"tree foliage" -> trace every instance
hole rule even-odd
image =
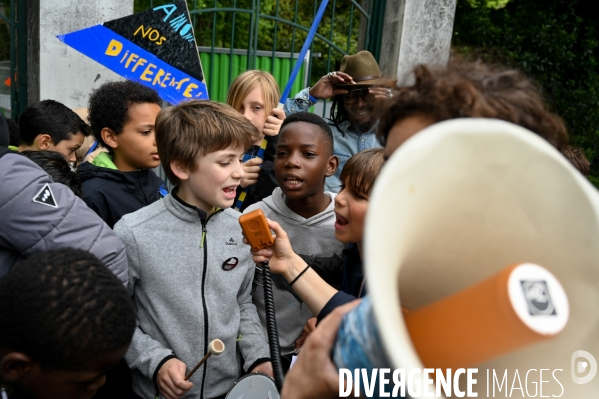
[[[505,64],[521,70],[541,87],[543,96],[554,112],[563,117],[569,130],[571,144],[581,147],[591,162],[591,181],[599,187],[599,22],[592,0],[513,0],[504,8],[498,10],[487,7],[472,7],[469,0],[458,0],[454,29],[453,44],[457,52],[468,58],[479,58],[487,62]]]

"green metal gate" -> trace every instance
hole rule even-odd
[[[188,6],[193,20],[196,38],[211,100],[224,101],[227,89],[235,77],[246,70],[260,69],[272,72],[280,87],[284,87],[318,8],[321,0],[187,0]],[[292,90],[292,95],[305,86],[311,86],[324,74],[337,69],[343,56],[364,49],[369,50],[378,61],[386,1],[380,0],[330,0],[310,49],[310,54]],[[135,0],[135,12],[142,11],[170,2],[163,0]],[[326,102],[320,102],[318,111],[325,116]]]
[[[27,63],[26,59],[27,53],[26,45],[27,41],[26,20],[26,0],[0,0],[0,112],[17,121],[19,115],[27,107]]]

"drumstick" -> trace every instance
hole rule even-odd
[[[213,354],[217,356],[221,354],[224,351],[225,347],[224,343],[219,339],[215,339],[210,342],[209,347],[209,351],[200,361],[190,372],[190,373],[185,376],[184,380],[187,381],[198,369],[209,357]]]

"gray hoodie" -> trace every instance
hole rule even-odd
[[[132,292],[137,310],[138,325],[125,358],[132,371],[134,392],[145,398],[154,398],[156,391],[154,380],[158,370],[166,360],[176,357],[187,365],[187,373],[207,352],[208,342],[217,338],[225,342],[226,350],[219,356],[212,356],[190,379],[194,385],[184,398],[212,398],[225,394],[239,377],[242,369],[247,371],[260,361],[270,356],[267,341],[251,298],[251,291],[255,268],[248,247],[243,244],[241,230],[238,221],[239,213],[232,210],[220,210],[206,219],[205,212],[184,203],[173,194],[169,194],[164,199],[125,216],[116,224],[114,230],[125,245],[129,262],[129,288]]]
[[[339,286],[342,275],[342,251],[346,246],[335,239],[334,223],[336,219],[334,211],[334,193],[326,193],[331,199],[330,205],[322,212],[307,219],[293,212],[285,203],[285,196],[281,189],[277,187],[271,196],[247,208],[244,214],[260,208],[268,218],[278,222],[287,233],[295,253],[301,256],[320,275],[333,286]],[[301,334],[306,321],[314,316],[289,285],[281,276],[273,274],[273,294],[279,339],[282,353],[292,351],[296,340]],[[257,272],[252,296],[262,323],[266,329],[264,303],[264,295],[262,287],[261,274]]]

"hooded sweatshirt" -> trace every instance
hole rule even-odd
[[[271,196],[247,208],[244,214],[259,208],[264,212],[265,216],[279,223],[288,235],[294,252],[301,256],[323,279],[333,286],[338,287],[341,281],[343,264],[342,253],[346,245],[336,240],[334,225],[336,218],[334,211],[334,199],[336,194],[327,192],[325,194],[331,197],[331,203],[323,212],[306,219],[292,211],[285,203],[285,196],[278,186]],[[280,344],[282,353],[293,351],[296,339],[302,334],[304,326],[308,319],[315,316],[297,295],[282,276],[273,274],[273,293],[276,318]],[[261,274],[257,268],[254,282],[253,301],[258,311],[262,325],[266,328],[265,308]]]
[[[82,183],[83,199],[89,207],[95,211],[111,228],[126,214],[134,212],[164,197],[168,192],[163,180],[150,170],[144,169],[131,172],[122,172],[117,169],[109,153],[100,152],[94,159],[92,163],[86,162],[79,166],[77,173]]]
[[[134,391],[143,398],[153,398],[156,392],[155,381],[159,368],[174,356],[186,364],[188,373],[208,351],[208,344],[216,337],[225,343],[225,351],[218,356],[213,356],[189,379],[194,385],[182,398],[214,398],[225,394],[240,376],[240,370],[248,371],[270,357],[267,341],[251,298],[254,269],[249,249],[244,243],[238,220],[239,213],[230,209],[220,210],[207,217],[204,211],[185,203],[172,192],[162,200],[122,218],[113,229],[125,245],[129,262],[129,289],[136,305],[138,325],[125,358],[132,371]]]

